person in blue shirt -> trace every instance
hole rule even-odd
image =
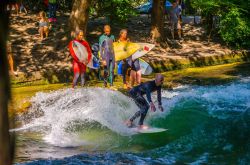
[[[164,109],[163,109],[161,101],[161,91],[162,85],[164,81],[164,78],[162,74],[157,74],[154,80],[143,83],[137,86],[132,88],[129,92],[129,94],[136,104],[140,109],[140,110],[135,113],[130,119],[126,121],[126,125],[130,128],[133,124],[133,122],[136,118],[140,117],[139,122],[138,124],[140,129],[145,129],[148,127],[144,125],[143,124],[143,123],[149,108],[154,112],[156,111],[156,108],[153,102],[152,103],[151,94],[152,92],[157,91],[157,95],[158,105],[159,110],[163,112]],[[142,96],[145,95],[146,95],[147,100]]]
[[[175,39],[175,30],[177,30],[179,39],[182,40],[181,33],[181,26],[180,21],[179,17],[180,19],[181,10],[178,6],[177,2],[175,0],[172,4],[172,7],[170,11],[170,15],[171,29],[171,34],[173,39]]]
[[[111,28],[109,25],[105,25],[104,28],[104,34],[100,36],[99,41],[99,46],[100,54],[102,59],[102,63],[104,67],[104,77],[103,75],[104,82],[104,86],[107,87],[107,79],[109,76],[110,86],[113,86],[114,73],[115,65],[115,56],[113,47],[113,43],[115,40],[115,39],[114,35],[111,35]]]

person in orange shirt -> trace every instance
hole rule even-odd
[[[69,43],[69,47],[70,53],[73,59],[73,63],[72,61],[73,66],[73,70],[74,74],[73,83],[72,87],[75,88],[77,85],[77,81],[80,75],[81,79],[81,86],[84,86],[85,82],[85,78],[84,78],[86,71],[86,65],[90,62],[92,54],[91,53],[91,49],[88,43],[88,42],[83,39],[83,30],[82,32],[81,30],[76,32],[76,38]],[[87,49],[88,55],[88,59],[85,61],[80,61],[76,55],[73,49],[74,43],[74,41],[78,42],[83,45]]]

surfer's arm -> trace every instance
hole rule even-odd
[[[158,88],[157,91],[157,95],[158,105],[162,105],[161,98],[161,88]]]
[[[153,102],[152,101],[151,96],[151,88],[150,84],[145,84],[146,86],[146,96],[149,103]]]
[[[156,110],[154,103],[152,102],[151,95],[151,88],[150,84],[147,84],[147,88],[145,89],[147,89],[146,93],[147,99],[150,105],[150,110],[153,112],[157,111]]]

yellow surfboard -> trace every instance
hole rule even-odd
[[[113,43],[115,55],[115,60],[118,61],[125,59],[129,57],[133,54],[138,50],[139,50],[141,46],[139,44],[130,42],[115,42]]]

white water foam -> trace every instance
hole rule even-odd
[[[83,145],[90,142],[85,142],[81,139],[79,139],[77,134],[74,133],[74,131],[68,132],[67,129],[71,126],[72,122],[77,121],[86,122],[97,122],[111,130],[121,135],[125,135],[126,136],[131,135],[136,133],[124,125],[124,121],[131,117],[135,112],[139,110],[133,101],[128,97],[119,92],[101,88],[81,88],[79,89],[66,89],[55,91],[48,93],[38,93],[31,99],[32,105],[30,112],[35,111],[40,111],[43,113],[40,117],[32,119],[30,123],[26,124],[22,127],[14,130],[17,131],[22,131],[26,130],[37,131],[43,132],[45,135],[44,140],[52,145],[64,147],[71,146],[76,146]],[[155,113],[149,116],[158,115]],[[170,92],[168,97],[172,97]]]
[[[105,126],[114,131],[123,135],[131,134],[130,130],[123,124],[123,121],[126,120],[131,112],[135,112],[138,109],[134,103],[129,99],[125,96],[118,92],[112,91],[106,89],[98,88],[82,88],[80,89],[67,89],[56,91],[49,93],[37,93],[35,97],[33,97],[31,101],[33,105],[33,111],[38,109],[42,111],[44,115],[40,117],[35,119],[20,129],[43,129],[46,131],[44,139],[48,142],[54,145],[59,146],[76,146],[84,144],[83,141],[78,139],[74,133],[67,133],[66,128],[70,127],[70,124],[75,121],[94,121],[99,123],[103,126]]]
[[[90,142],[79,139],[77,134],[72,131],[66,131],[74,121],[86,122],[86,121],[99,123],[103,126],[121,135],[128,136],[135,133],[125,126],[123,122],[133,115],[139,109],[131,99],[119,92],[101,88],[81,88],[73,90],[71,89],[66,89],[55,91],[48,93],[38,93],[31,100],[33,106],[29,111],[42,111],[42,115],[40,117],[34,118],[31,122],[16,130],[16,131],[25,130],[40,131],[44,133],[44,140],[49,143],[54,145],[63,147],[68,146],[76,146],[83,145]],[[205,106],[204,110],[207,110],[210,114],[214,115],[214,112],[221,111],[232,111],[243,112],[250,108],[250,81],[244,80],[244,82],[234,83],[225,86],[205,87],[192,87],[178,88],[172,91],[163,91],[162,94],[163,99],[162,102],[165,109],[163,113],[158,111],[155,113],[149,112],[147,117],[146,122],[155,117],[165,117],[171,112],[170,110],[184,100],[188,100],[193,99],[198,100]],[[222,118],[225,114],[215,114]],[[156,100],[156,95],[153,95],[153,100]]]
[[[170,110],[174,107],[183,103],[187,101],[192,101],[199,102],[204,108],[203,110],[207,111],[210,115],[216,117],[224,119],[232,115],[226,113],[233,112],[240,113],[245,111],[250,110],[250,78],[245,78],[230,84],[214,86],[203,87],[193,86],[184,86],[176,88],[172,91],[162,91],[163,102],[163,106],[165,109],[167,114],[171,112]],[[158,112],[156,117],[164,117],[167,116],[162,114]],[[154,95],[154,100],[156,100],[156,95]]]

